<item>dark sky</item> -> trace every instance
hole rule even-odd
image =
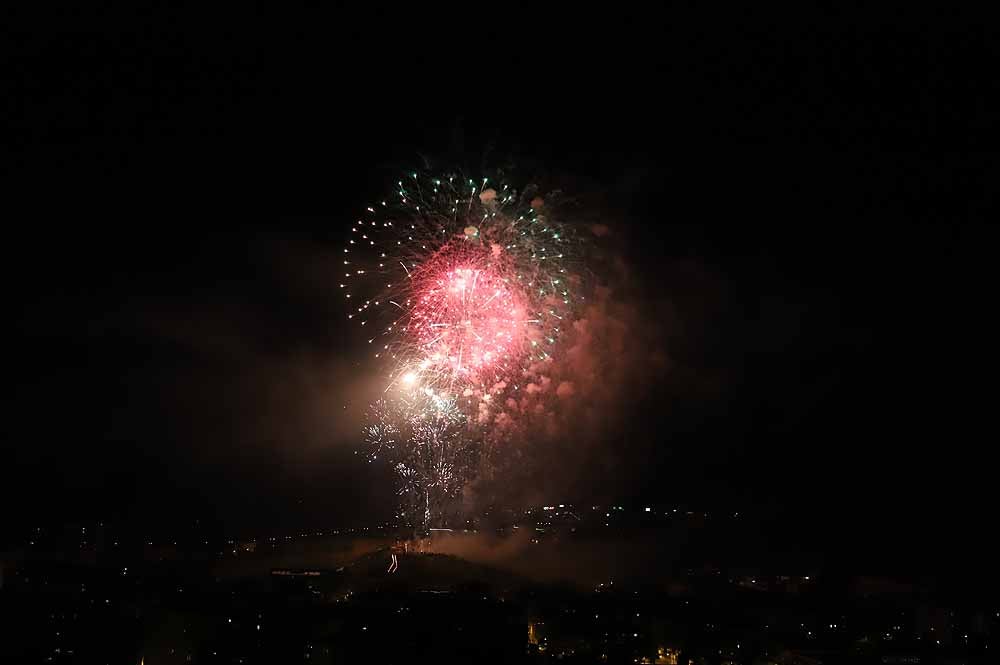
[[[450,17],[425,29],[393,14],[315,16],[264,32],[248,29],[249,17],[130,12],[99,17],[64,16],[14,40],[17,75],[9,103],[16,199],[7,201],[4,271],[10,407],[4,426],[3,501],[20,523],[114,516],[210,514],[237,529],[293,523],[335,523],[388,509],[383,479],[353,456],[354,421],[341,410],[361,396],[355,337],[327,285],[327,259],[342,227],[400,171],[430,160],[464,168],[513,163],[525,177],[571,183],[599,201],[634,281],[629,297],[653,318],[667,301],[673,317],[658,329],[678,371],[624,398],[612,474],[600,454],[581,460],[576,493],[758,507],[813,546],[862,546],[978,550],[991,499],[987,334],[977,322],[991,305],[986,218],[998,177],[994,117],[996,45],[982,26],[948,17],[728,16],[647,15]]]

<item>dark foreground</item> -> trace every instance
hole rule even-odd
[[[256,552],[224,557],[174,556],[127,566],[37,555],[5,562],[0,589],[0,663],[415,663],[419,662],[514,663],[811,664],[816,663],[993,663],[1000,648],[1000,605],[983,598],[953,596],[918,585],[832,573],[788,574],[705,565],[679,569],[676,563],[659,578],[607,579],[589,587],[571,578],[563,581],[532,579],[515,568],[443,553],[396,553],[398,569],[390,571],[393,550],[371,537],[363,554],[354,545],[341,549],[341,557],[323,554],[313,558],[329,564],[286,567]],[[563,558],[577,549],[575,545],[558,550]],[[587,556],[587,542],[578,543],[580,556]]]

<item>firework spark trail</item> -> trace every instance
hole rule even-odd
[[[421,533],[429,529],[432,517],[450,500],[454,499],[462,489],[477,461],[477,450],[473,439],[466,436],[465,417],[455,407],[454,401],[434,394],[431,389],[414,387],[403,391],[401,396],[381,399],[373,405],[364,433],[370,461],[386,460],[394,471],[397,481],[397,493],[401,499],[403,514]]]

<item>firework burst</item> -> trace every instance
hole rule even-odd
[[[519,391],[538,363],[548,361],[581,296],[579,271],[574,269],[580,243],[570,226],[559,220],[562,206],[557,192],[542,198],[531,188],[519,194],[498,175],[474,180],[453,175],[437,176],[413,172],[398,181],[394,195],[369,207],[352,225],[342,253],[343,277],[339,285],[350,309],[347,317],[361,325],[374,357],[388,366],[385,396],[372,407],[365,433],[369,461],[385,461],[395,473],[403,514],[417,529],[426,530],[448,501],[453,500],[476,474],[476,463],[490,456],[483,443],[495,439],[487,432],[493,403],[505,403],[505,393]]]
[[[493,386],[502,383],[516,390],[521,372],[532,361],[546,359],[578,299],[574,292],[580,276],[570,270],[578,244],[569,227],[557,220],[558,196],[550,195],[547,202],[530,190],[521,196],[499,178],[471,180],[456,176],[438,177],[413,173],[398,181],[395,196],[370,207],[351,227],[351,235],[343,251],[344,276],[340,286],[351,308],[348,316],[364,327],[376,358],[390,360],[390,383],[410,374],[418,375],[422,384],[460,396],[489,394]]]

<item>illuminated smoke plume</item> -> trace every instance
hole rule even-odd
[[[567,488],[573,480],[572,475],[595,449],[607,456],[615,456],[615,446],[620,446],[621,425],[631,401],[642,395],[647,384],[669,368],[669,358],[638,329],[638,318],[633,308],[615,303],[606,292],[583,310],[564,340],[566,347],[558,356],[532,364],[524,373],[525,388],[479,415],[491,423],[488,441],[495,484],[508,493],[512,487],[538,491],[533,500],[541,500]],[[522,474],[543,471],[536,484]]]

